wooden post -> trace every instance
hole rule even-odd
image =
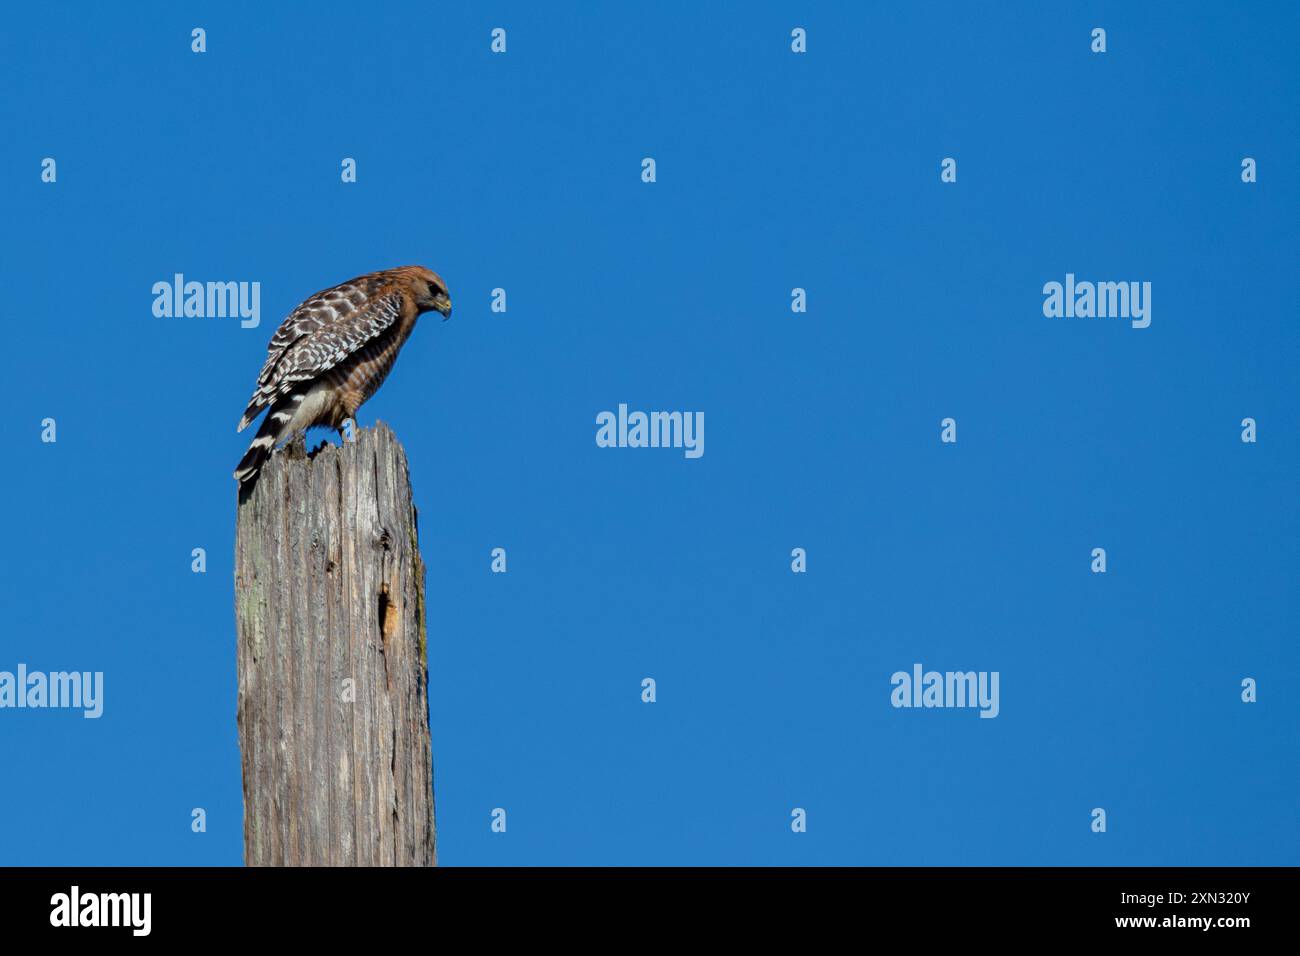
[[[436,859],[427,687],[424,576],[405,453],[390,428],[357,430],[355,443],[328,445],[309,458],[300,446],[272,455],[238,506],[235,558],[239,732],[244,795],[244,856],[246,865],[435,865]]]

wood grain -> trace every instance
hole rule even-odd
[[[428,704],[423,566],[405,452],[390,429],[383,424],[357,431],[355,443],[327,445],[309,458],[300,447],[275,453],[238,504],[235,557],[239,737],[243,777],[245,864],[254,866],[341,865],[384,866],[435,865],[436,857]]]

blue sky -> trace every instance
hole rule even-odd
[[[105,713],[0,710],[0,864],[239,864],[242,850],[231,559],[237,488],[230,475],[249,438],[234,429],[277,323],[309,293],[372,269],[417,262],[441,272],[456,303],[452,321],[424,321],[360,422],[389,421],[408,450],[428,571],[430,704],[440,862],[447,864],[1300,864],[1297,673],[1297,190],[1297,12],[1290,4],[1070,4],[312,4],[139,4],[129,19],[112,6],[27,4],[10,12],[0,47],[8,96],[0,176],[7,343],[0,669],[104,671]],[[999,671],[1002,712],[892,709],[890,675],[918,663],[939,670]],[[618,407],[705,412],[706,454],[596,447],[594,416]],[[199,280],[260,281],[262,323],[153,317],[151,285],[178,272]],[[1065,277],[1152,282],[1152,324],[1043,317],[1041,288]],[[508,549],[509,573],[489,573],[492,548]],[[939,442],[940,419],[958,420],[958,443]],[[489,52],[491,28],[508,30],[508,53]],[[791,548],[807,548],[808,573],[790,572]],[[790,52],[792,27],[807,28],[808,53]],[[342,157],[358,160],[358,182],[340,183]],[[508,809],[508,833],[490,832],[492,808]],[[1092,548],[1107,549],[1107,574],[1089,572]],[[942,158],[957,158],[958,182],[940,183]],[[790,312],[791,288],[807,289],[808,312]],[[1258,703],[1240,701],[1242,678],[1258,680]],[[207,549],[207,574],[190,572],[193,547]],[[489,311],[494,287],[507,289],[508,313]],[[1108,832],[1090,832],[1092,808],[1107,809]],[[191,833],[191,808],[207,810],[208,832]],[[808,832],[791,832],[791,808],[807,809]],[[1095,26],[1107,29],[1107,53],[1088,50]],[[207,53],[190,52],[193,27],[207,29]],[[57,183],[41,183],[42,158],[57,159]],[[1258,183],[1240,181],[1245,156],[1258,160]],[[1245,416],[1259,422],[1256,444],[1239,440]],[[658,681],[657,703],[639,700],[645,676]],[[57,419],[57,443],[39,440],[45,417]],[[657,183],[639,178],[645,156],[656,158]]]

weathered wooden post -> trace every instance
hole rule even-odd
[[[430,737],[428,719],[424,576],[405,452],[390,429],[382,424],[357,432],[354,444],[328,445],[309,458],[299,450],[274,454],[238,505],[235,557],[239,734],[242,760],[246,865],[433,865],[436,861]]]

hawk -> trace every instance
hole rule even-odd
[[[233,475],[242,483],[252,479],[280,441],[301,436],[314,425],[339,428],[380,388],[422,312],[437,311],[449,319],[452,306],[446,285],[435,272],[420,266],[407,266],[367,274],[312,295],[289,314],[269,342],[267,359],[237,430],[245,429],[265,408],[270,410]]]

